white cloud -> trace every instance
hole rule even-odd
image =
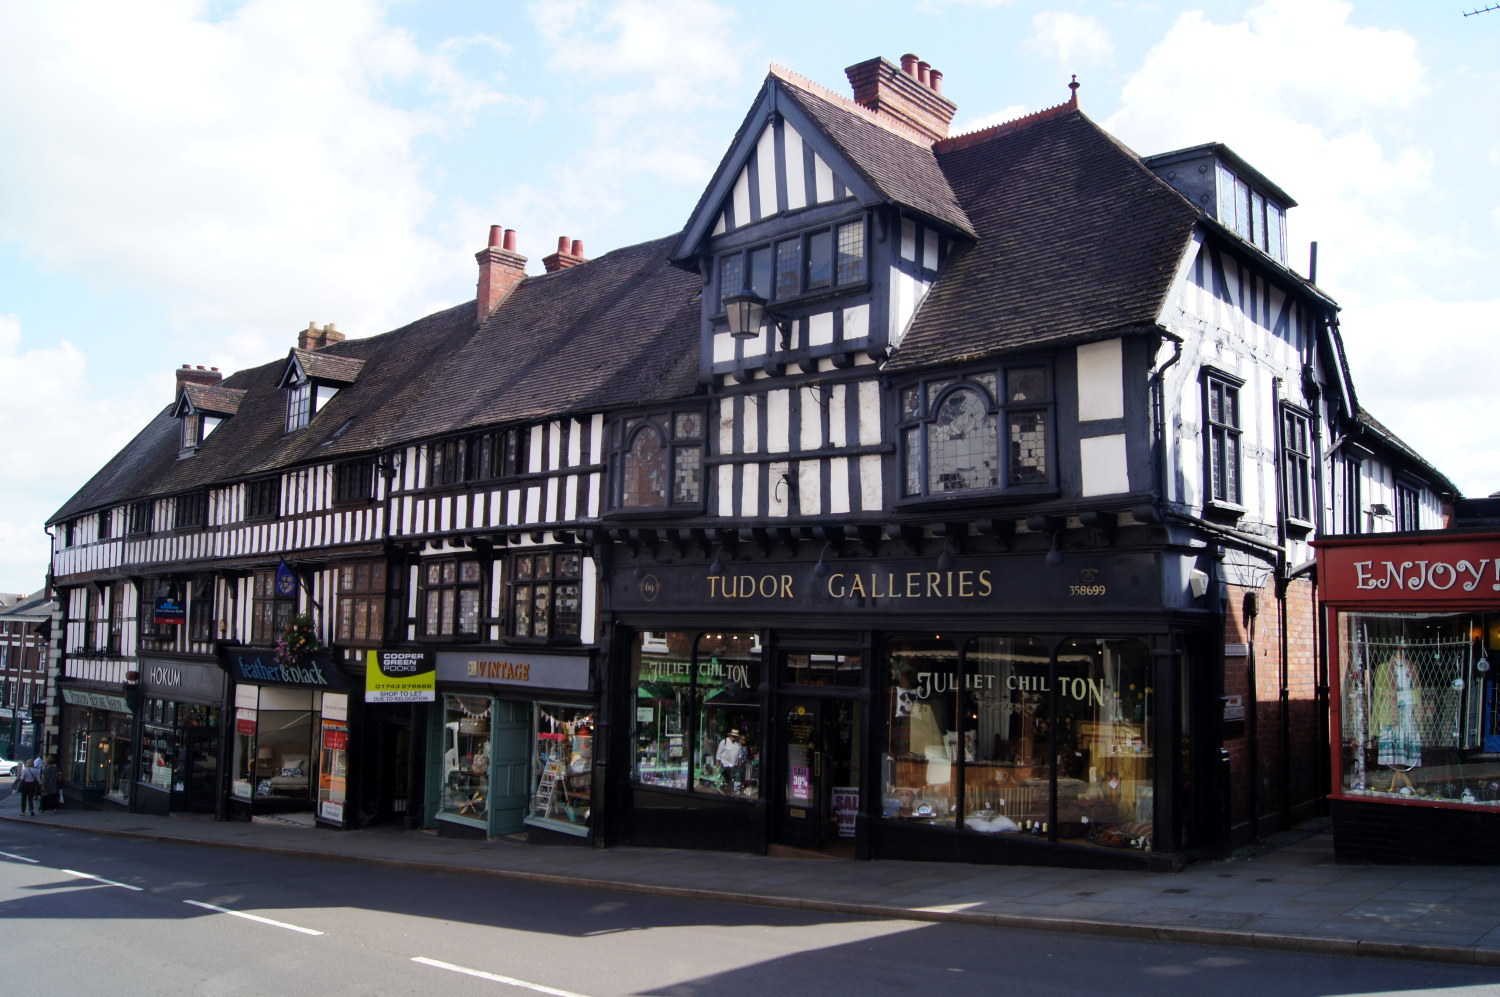
[[[0,159],[0,234],[56,268],[86,269],[94,285],[149,288],[173,302],[170,319],[176,332],[218,323],[259,330],[291,328],[308,318],[337,321],[355,334],[388,328],[423,287],[448,275],[451,260],[433,240],[415,236],[435,208],[416,141],[465,122],[481,108],[512,99],[464,77],[445,54],[421,51],[405,33],[386,24],[379,4],[362,0],[252,0],[212,23],[194,3],[103,4],[61,0],[45,4],[10,5],[0,43],[0,134],[7,135],[7,155]],[[245,294],[246,286],[276,288],[276,294]]]
[[[173,379],[169,371],[120,395],[107,395],[90,378],[85,354],[66,340],[48,348],[21,350],[21,323],[15,315],[0,315],[0,369],[6,372],[4,392],[0,392],[0,463],[6,470],[0,481],[0,591],[31,591],[41,587],[51,549],[42,525],[67,496],[57,497],[56,485],[60,480],[79,486],[93,475],[170,397]]]
[[[955,122],[950,134],[958,135],[981,130],[1011,121],[1032,113],[1037,109],[1021,105],[1011,105],[995,111]]]
[[[1108,31],[1096,16],[1057,11],[1042,11],[1032,18],[1033,35],[1025,42],[1027,47],[1053,57],[1061,64],[1075,70],[1081,65],[1107,62],[1112,58],[1113,50]]]

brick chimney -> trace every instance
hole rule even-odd
[[[557,251],[542,260],[545,271],[551,273],[584,263],[586,259],[583,254],[583,244],[581,240],[571,240],[566,236],[559,237]]]
[[[900,68],[883,58],[874,58],[847,68],[846,75],[852,87],[855,102],[876,113],[897,121],[936,141],[947,137],[949,125],[956,111],[956,105],[941,94],[942,74],[912,54],[902,55]]]
[[[345,335],[337,331],[335,325],[331,323],[319,329],[315,322],[309,322],[308,328],[299,334],[297,349],[308,351],[314,351],[335,343],[344,341]]]
[[[201,365],[194,367],[185,363],[176,372],[176,393],[174,397],[180,398],[186,385],[191,384],[210,386],[217,384],[222,380],[222,375],[218,367],[205,368]]]
[[[477,293],[477,317],[479,322],[483,322],[524,277],[527,258],[516,252],[516,230],[503,229],[498,225],[491,225],[488,246],[476,254],[479,270]]]

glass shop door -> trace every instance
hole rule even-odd
[[[782,772],[778,804],[778,843],[791,847],[853,855],[858,796],[859,718],[856,701],[852,698],[784,697],[780,729]]]

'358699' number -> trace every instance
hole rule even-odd
[[[1092,584],[1088,585],[1070,585],[1069,588],[1070,595],[1077,596],[1100,596],[1105,595],[1107,590],[1105,585],[1101,584]]]

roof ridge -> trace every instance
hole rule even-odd
[[[880,115],[866,107],[811,80],[772,62],[769,66],[770,75],[861,116],[869,122],[921,147],[931,149],[935,144],[920,132],[884,115]]]
[[[1079,110],[1076,88],[1069,99],[1061,104],[1039,110],[1017,118],[978,130],[948,137],[933,144],[934,154],[965,149],[1016,132],[1044,120],[1059,117],[1068,112]]]

